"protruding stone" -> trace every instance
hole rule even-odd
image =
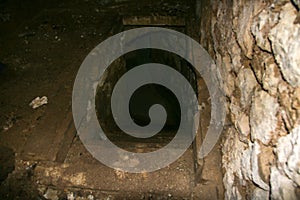
[[[260,145],[256,142],[254,142],[252,150],[251,161],[252,170],[251,168],[252,174],[252,176],[253,182],[259,186],[261,188],[267,191],[270,189],[268,184],[263,181],[260,175],[259,170],[258,155],[259,155],[261,151],[260,150]]]
[[[238,120],[237,118],[236,128],[239,130],[240,134],[244,136],[245,137],[247,137],[248,136],[250,132],[249,117],[247,115],[243,114],[242,114]]]
[[[256,188],[253,192],[252,197],[251,195],[251,200],[268,200],[269,198],[269,191],[266,191],[262,189],[258,188]]]
[[[248,146],[244,143],[239,141],[237,133],[235,129],[232,128],[228,130],[227,134],[228,136],[224,144],[224,146],[222,150],[223,154],[222,160],[222,164],[226,171],[224,175],[223,181],[226,191],[225,195],[227,199],[242,199],[241,194],[240,194],[238,189],[234,186],[236,178],[240,179],[244,176],[248,176],[249,175],[242,174],[241,170],[243,169],[242,164],[246,166],[250,167],[250,158],[249,153],[247,157],[246,153],[250,151],[245,152],[246,147]],[[243,157],[248,161],[246,162],[240,162],[242,161],[242,157]],[[235,149],[235,151],[231,150]]]
[[[279,106],[275,98],[269,95],[266,91],[260,91],[255,94],[253,100],[250,114],[251,136],[252,140],[259,139],[263,144],[267,145],[270,141],[272,137],[272,134],[276,132],[275,131],[277,123],[277,118],[276,116],[278,109]]]
[[[296,194],[295,193],[295,189],[292,181],[286,177],[287,176],[281,174],[276,167],[272,167],[271,170],[271,198],[273,199],[286,200],[284,199],[293,200],[297,200]]]
[[[243,177],[246,180],[252,180],[252,150],[253,144],[251,143],[249,143],[249,148],[242,151],[242,157],[240,161],[241,165],[241,169]]]
[[[264,182],[269,183],[270,179],[270,166],[274,163],[275,157],[275,153],[274,155],[273,149],[272,147],[264,146],[265,145],[260,145],[260,152],[258,156],[258,162],[259,172],[260,176]]]
[[[262,49],[266,51],[271,53],[271,47],[269,39],[268,41],[268,36],[271,29],[271,27],[273,27],[278,20],[278,13],[274,13],[269,11],[270,10],[263,10],[256,18],[251,29],[253,35],[254,35],[256,42],[257,45]]]
[[[294,128],[289,135],[282,137],[278,140],[278,144],[276,149],[277,157],[278,157],[279,169],[283,171],[294,183],[298,185],[299,188],[300,184],[300,126],[299,126],[295,128]]]
[[[234,90],[234,78],[231,73],[231,68],[232,66],[230,58],[226,56],[222,58],[220,54],[217,54],[217,58],[216,63],[217,61],[217,66],[221,66],[221,67],[217,69],[217,73],[219,81],[221,85],[220,86],[221,88],[227,96],[231,96]]]
[[[272,49],[275,55],[275,58],[278,63],[284,77],[290,84],[294,87],[300,86],[300,58],[299,54],[300,50],[300,24],[294,24],[294,19],[295,21],[297,15],[297,11],[291,3],[287,3],[286,5],[282,7],[282,10],[280,14],[280,19],[278,24],[271,30],[269,38],[272,44]]]
[[[242,68],[244,69],[241,69],[238,75],[237,81],[241,92],[241,103],[243,107],[244,107],[250,104],[251,97],[253,94],[254,87],[258,85],[255,77],[251,69],[247,68]]]
[[[273,63],[266,66],[265,73],[263,75],[263,87],[267,90],[273,95],[275,95],[277,92],[277,88],[279,83],[281,79],[281,77],[280,72],[275,63]]]
[[[234,7],[238,8],[243,7],[236,12],[237,14],[236,18],[234,18],[239,20],[235,20],[233,21],[237,23],[233,25],[235,25],[237,30],[235,30],[237,36],[237,40],[245,56],[251,59],[252,58],[253,46],[253,38],[250,31],[252,14],[253,10],[253,6],[254,6],[252,2],[244,1],[242,5],[240,1],[235,1],[240,3],[239,7],[237,5]]]

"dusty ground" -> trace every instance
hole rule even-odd
[[[71,109],[71,96],[73,84],[77,71],[86,55],[98,44],[109,36],[122,31],[121,21],[123,15],[170,16],[177,16],[190,19],[194,8],[191,3],[179,1],[158,1],[154,4],[149,1],[120,1],[116,3],[108,3],[104,1],[66,1],[16,0],[12,1],[0,0],[0,172],[0,199],[169,199],[197,199],[202,190],[195,187],[193,153],[192,147],[179,160],[168,167],[157,172],[140,174],[128,174],[111,169],[103,165],[93,158],[85,149],[76,135],[72,120]],[[34,110],[29,105],[30,101],[39,96],[48,96],[48,104]],[[213,197],[222,197],[222,191],[216,191],[215,182],[220,183],[220,176],[211,184]],[[217,155],[217,160],[212,162],[219,162]]]

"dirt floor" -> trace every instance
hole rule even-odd
[[[0,180],[1,184],[0,193],[0,199],[107,199],[211,199],[222,198],[223,192],[219,153],[218,146],[204,169],[205,174],[200,181],[195,181],[194,154],[192,146],[178,161],[163,169],[152,173],[131,174],[109,168],[94,159],[84,147],[77,136],[73,123],[71,108],[71,100],[72,90],[77,71],[86,55],[98,44],[110,36],[122,31],[122,20],[124,16],[175,16],[192,21],[192,15],[194,8],[192,3],[178,0],[162,1],[133,1],[119,0],[114,2],[102,0],[67,1],[17,0],[0,0]],[[35,109],[28,105],[34,98],[45,96],[49,99],[47,104]]]

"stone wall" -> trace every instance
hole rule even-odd
[[[300,199],[300,15],[299,10],[300,4],[299,0],[290,1],[286,0],[255,0],[251,1],[245,0],[239,0],[205,1],[199,0],[196,7],[200,25],[200,42],[214,59],[218,67],[217,74],[223,91],[227,98],[227,104],[228,118],[232,125],[224,131],[224,136],[222,144],[222,163],[224,170],[224,176],[225,198],[230,199]]]

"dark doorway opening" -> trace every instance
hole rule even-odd
[[[195,92],[197,95],[197,76],[192,66],[186,60],[175,54],[157,49],[142,49],[127,53],[113,62],[105,72],[97,90],[96,101],[96,109],[99,122],[107,137],[118,146],[124,148],[129,151],[136,152],[146,152],[153,151],[166,145],[173,139],[179,127],[181,119],[181,111],[179,103],[172,91],[165,87],[157,84],[151,84],[143,85],[135,91],[131,97],[128,107],[132,119],[138,126],[145,126],[150,123],[149,112],[149,108],[155,104],[159,104],[163,106],[167,113],[167,120],[162,130],[154,136],[147,138],[137,138],[124,133],[117,125],[114,120],[111,109],[111,96],[115,85],[118,81],[125,73],[134,68],[143,64],[150,63],[159,63],[171,67],[179,72],[189,81]],[[165,77],[171,79],[173,77]]]

